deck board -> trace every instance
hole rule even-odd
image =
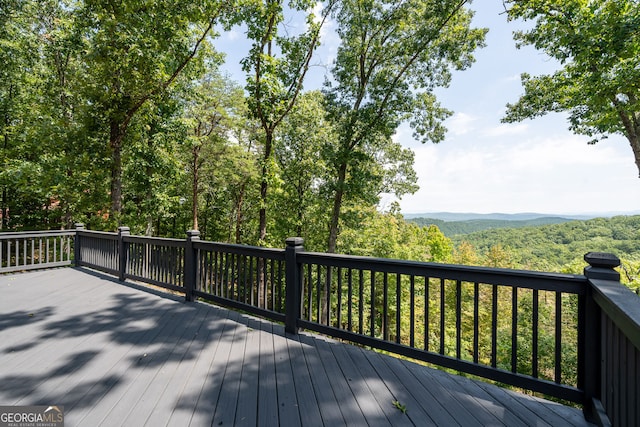
[[[85,269],[65,268],[0,276],[0,405],[64,405],[67,424],[75,426],[165,425],[174,426],[245,425],[361,426],[488,425],[503,426],[532,425],[588,425],[579,410],[444,372],[309,333],[287,335],[282,325],[204,303],[186,303],[180,298]],[[406,406],[406,414],[394,406],[395,401]]]

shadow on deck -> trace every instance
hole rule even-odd
[[[84,269],[67,268],[0,276],[0,405],[62,405],[68,426],[167,425],[178,426],[233,425],[326,425],[330,426],[427,425],[510,425],[587,425],[580,410],[447,373],[309,333],[288,336],[281,325],[204,303],[184,303],[182,298],[127,283]]]

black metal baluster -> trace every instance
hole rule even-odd
[[[479,360],[479,299],[479,283],[475,281],[474,286],[474,315],[473,347],[473,362],[478,364]]]
[[[462,314],[461,309],[461,304],[462,294],[461,290],[462,286],[461,281],[457,280],[456,283],[456,358],[459,359],[461,358],[461,333],[462,323],[461,318]]]
[[[538,345],[539,329],[538,325],[539,321],[539,291],[534,288],[532,298],[532,376],[537,379],[539,374],[538,357]]]
[[[555,373],[554,377],[556,383],[560,384],[562,375],[562,306],[562,292],[556,292],[556,302],[555,319],[556,323],[555,328]]]
[[[492,311],[491,334],[491,366],[496,369],[497,363],[497,332],[498,310],[498,287],[495,283],[492,286]]]
[[[382,323],[383,339],[385,340],[389,340],[389,329],[388,325],[389,321],[388,312],[388,276],[387,272],[383,272],[383,305],[382,309],[383,309]]]
[[[446,279],[442,278],[440,284],[440,350],[440,354],[444,354],[445,350],[445,280]]]
[[[516,374],[517,371],[517,353],[518,315],[518,289],[515,285],[512,288],[512,329],[511,362],[511,371]]]
[[[401,337],[401,274],[396,272],[396,339],[396,343],[400,343]]]

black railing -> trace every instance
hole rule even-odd
[[[576,402],[582,402],[581,375],[577,368],[584,358],[579,341],[580,320],[584,309],[581,303],[586,292],[586,277],[579,276],[381,259],[302,252],[297,257],[302,269],[303,285],[301,327],[396,353],[445,367]]]
[[[193,247],[195,254],[194,259],[196,263],[194,276],[195,280],[193,295],[215,302],[261,315],[277,321],[285,321],[285,258],[283,250],[252,247],[239,245],[205,242],[194,240]]]
[[[132,279],[184,293],[188,301],[200,298],[283,322],[289,334],[303,328],[537,392],[582,404],[588,419],[605,423],[609,420],[615,425],[640,425],[639,385],[640,367],[640,299],[619,282],[618,260],[614,255],[593,253],[584,256],[588,264],[584,276],[406,261],[305,252],[301,238],[288,238],[286,249],[271,249],[200,241],[198,231],[190,231],[184,240],[130,236],[128,228],[122,227],[115,233],[93,232],[78,226],[75,232],[74,264],[93,268],[118,276],[121,280]],[[10,259],[27,259],[36,243],[24,244],[19,232],[0,234],[5,248],[11,248]],[[43,233],[30,235],[32,240],[51,238]],[[26,268],[2,266],[0,272]],[[65,247],[68,255],[71,241],[55,247]],[[51,263],[34,264],[44,267],[58,264]]]
[[[60,230],[58,231],[43,231],[21,232],[0,233],[0,273],[66,266],[71,264],[71,252],[72,242],[76,232],[69,230]]]

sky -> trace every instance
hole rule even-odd
[[[414,195],[406,195],[399,201],[403,214],[437,212],[509,213],[530,212],[549,214],[603,214],[640,212],[640,181],[629,143],[623,136],[614,135],[594,145],[587,144],[589,137],[574,135],[568,128],[566,114],[556,113],[514,124],[501,124],[507,102],[515,103],[523,92],[519,76],[524,72],[534,75],[551,73],[560,66],[543,53],[531,47],[516,48],[511,33],[524,25],[507,21],[501,0],[483,0],[472,3],[471,8],[475,11],[474,26],[489,28],[485,48],[476,51],[476,62],[467,70],[454,73],[451,85],[436,91],[440,103],[455,113],[444,123],[448,130],[445,140],[438,144],[420,144],[413,139],[411,130],[406,124],[400,127],[394,138],[415,153],[415,168],[420,189]],[[326,30],[311,73],[305,85],[307,89],[318,88],[339,42],[332,33],[330,25]],[[222,35],[220,41],[227,46],[227,62],[224,68],[239,81],[245,81],[238,62],[247,51],[242,48],[244,35],[239,29]],[[381,202],[381,209],[387,208],[394,199],[386,196]]]

